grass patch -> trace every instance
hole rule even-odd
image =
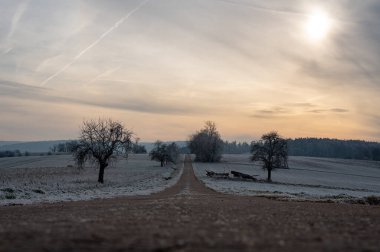
[[[4,189],[0,189],[2,191],[8,193],[13,193],[16,191],[14,189],[10,188],[2,188]]]
[[[366,197],[357,199],[351,199],[344,201],[347,203],[355,204],[370,205],[380,205],[380,197],[376,196],[370,196]]]
[[[369,196],[364,198],[366,202],[370,205],[380,205],[380,197],[373,196]]]
[[[45,192],[39,189],[33,189],[32,191],[35,193],[41,194],[45,194]]]
[[[5,199],[16,199],[16,196],[13,194],[6,194],[5,197]]]

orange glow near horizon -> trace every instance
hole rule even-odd
[[[109,117],[124,122],[142,141],[167,140],[185,140],[208,120],[214,121],[223,137],[228,140],[250,141],[271,130],[277,130],[283,137],[321,137],[380,141],[380,106],[378,82],[380,78],[379,37],[374,29],[380,22],[367,4],[358,2],[356,12],[344,2],[297,1],[264,1],[236,2],[208,0],[200,1],[144,1],[136,0],[104,2],[79,0],[41,3],[32,1],[1,3],[0,8],[5,10],[0,25],[0,107],[2,118],[0,125],[0,140],[42,140],[75,138],[79,133],[79,127],[84,119]],[[372,24],[363,29],[365,23]]]

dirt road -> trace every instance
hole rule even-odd
[[[113,199],[24,206],[16,206],[0,207],[0,251],[210,251],[251,251],[255,250],[280,251],[380,251],[380,207],[330,203],[285,202],[254,197],[245,197],[220,194],[206,188],[195,178],[190,160],[186,159],[184,172],[180,180],[175,186],[155,195],[143,197],[126,197]]]

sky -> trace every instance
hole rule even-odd
[[[334,1],[292,0],[263,1],[245,0],[71,0],[60,1],[39,0],[0,0],[0,140],[45,140],[78,138],[83,120],[110,118],[120,121],[143,141],[166,140],[185,140],[209,120],[214,121],[223,138],[229,140],[250,141],[273,129],[285,137],[323,137],[380,141],[380,0],[338,0]]]

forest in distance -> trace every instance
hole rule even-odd
[[[380,143],[376,142],[371,142],[360,140],[343,140],[324,138],[298,138],[294,139],[287,139],[288,152],[289,156],[323,157],[328,158],[356,159],[361,160],[371,160],[380,161]],[[251,143],[246,142],[228,141],[223,141],[223,154],[243,154],[250,153],[251,147]],[[28,151],[22,151],[10,148],[9,150],[0,150],[0,157],[7,157],[22,156],[35,155],[35,153]],[[62,143],[51,146],[49,154],[63,152],[68,152],[68,148],[73,141],[62,141]],[[190,153],[185,141],[176,141],[176,142],[180,148],[180,152],[184,154]],[[145,147],[149,150],[149,148],[152,143],[141,143],[136,146],[142,149]],[[42,153],[38,153],[39,156]]]
[[[324,138],[297,138],[295,139],[287,139],[288,151],[288,156],[300,156],[315,157],[336,158],[349,159],[372,160],[380,161],[380,143],[374,142],[370,142],[359,140],[343,140]],[[224,154],[238,154],[249,153],[252,145],[246,142],[240,143],[235,141],[231,142],[225,141],[223,151]]]

